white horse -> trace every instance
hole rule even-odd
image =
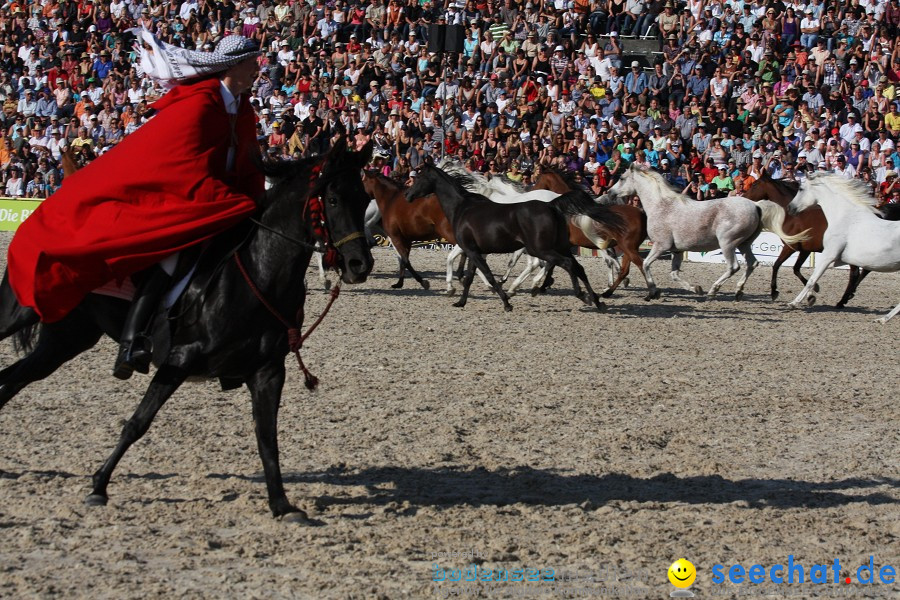
[[[788,206],[788,210],[794,214],[818,204],[824,212],[828,225],[823,237],[823,251],[816,259],[815,269],[805,286],[789,306],[800,307],[805,298],[811,306],[815,301],[815,296],[810,294],[816,283],[829,267],[847,264],[878,272],[892,272],[900,270],[900,222],[883,220],[866,185],[859,180],[848,180],[838,176],[826,174],[808,177],[793,200]],[[877,321],[884,324],[900,312],[900,303],[894,309]]]
[[[550,202],[561,195],[549,190],[526,190],[524,186],[505,177],[493,177],[489,179],[482,174],[469,171],[461,162],[452,158],[445,158],[437,165],[447,173],[458,177],[469,191],[483,195],[495,203],[508,204],[532,201]],[[532,285],[536,289],[548,274],[541,260],[529,256],[526,267],[510,286],[507,292],[512,297],[518,288],[531,274],[536,272]],[[583,215],[571,218],[573,223],[599,248],[605,247],[604,240],[597,234],[593,219]],[[602,254],[609,270],[609,285],[611,286],[618,275],[620,264],[613,251],[608,250]],[[501,284],[508,279],[514,266],[525,252],[521,248],[510,257],[505,274],[498,280]],[[448,257],[448,294],[452,288],[452,261],[463,253],[459,246],[455,246]]]
[[[652,297],[659,297],[659,292],[650,274],[650,265],[665,251],[673,251],[671,279],[688,290],[702,295],[702,288],[692,285],[680,276],[683,251],[708,251],[720,248],[726,261],[726,272],[711,286],[708,297],[714,296],[726,280],[740,269],[735,252],[738,248],[746,258],[746,271],[737,284],[735,300],[740,300],[747,280],[758,262],[752,252],[752,243],[763,228],[776,233],[787,245],[808,239],[806,232],[793,236],[787,235],[782,229],[785,213],[781,207],[773,202],[765,200],[754,202],[744,197],[736,196],[706,201],[696,201],[674,190],[659,173],[633,164],[607,193],[611,199],[638,194],[647,217],[648,236],[653,243],[651,251],[644,263],[644,269]]]

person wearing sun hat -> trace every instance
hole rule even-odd
[[[49,323],[63,319],[88,293],[108,283],[132,276],[138,288],[123,330],[113,375],[128,379],[134,370],[148,372],[152,348],[145,332],[174,271],[176,253],[213,237],[253,213],[264,190],[264,179],[257,166],[256,118],[247,94],[256,76],[259,51],[254,41],[236,34],[223,38],[212,52],[196,52],[164,44],[147,32],[142,32],[141,69],[172,89],[152,106],[155,115],[112,149],[66,179],[61,189],[42,203],[18,229],[8,250],[9,281],[20,304],[34,311],[34,319]]]

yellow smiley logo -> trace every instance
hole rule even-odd
[[[696,578],[696,570],[693,564],[684,558],[682,558],[672,563],[668,570],[668,576],[669,580],[673,586],[684,589],[690,587],[694,582]]]

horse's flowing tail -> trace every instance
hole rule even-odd
[[[789,235],[784,232],[783,225],[786,213],[784,209],[779,205],[769,200],[760,200],[755,202],[760,213],[760,219],[762,228],[770,231],[782,239],[783,242],[789,245],[808,240],[810,229],[807,229],[800,233],[795,235]]]
[[[33,349],[35,336],[39,328],[39,316],[31,309],[20,305],[8,281],[8,272],[5,272],[0,283],[0,340],[5,339],[15,334],[14,347],[17,352],[29,352]]]
[[[625,233],[626,226],[624,220],[617,214],[604,205],[597,204],[587,193],[581,190],[574,190],[561,195],[550,203],[567,217],[577,217],[586,216],[603,226],[610,232],[620,235]],[[584,229],[579,222],[579,227]]]

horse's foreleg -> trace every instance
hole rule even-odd
[[[608,282],[608,286],[611,288],[615,282],[619,277],[621,270],[621,266],[613,248],[607,248],[602,250],[601,250],[603,258],[607,268]]]
[[[759,263],[752,251],[752,239],[740,245],[739,248],[746,261],[745,272],[739,280],[737,284],[735,295],[735,300],[738,301],[743,297],[743,289],[749,277]]]
[[[482,275],[482,279],[486,281],[495,292],[499,295],[504,306],[504,310],[508,312],[512,310],[512,306],[510,305],[508,296],[494,277],[486,261],[482,255],[476,252],[465,252],[471,262],[470,269],[474,266]],[[470,278],[467,273],[467,282]]]
[[[829,255],[821,254],[817,257],[815,269],[804,287],[795,299],[788,305],[793,308],[800,308],[803,301],[806,300],[807,304],[811,305],[815,303],[815,297],[811,293],[817,282],[831,265],[836,261],[838,254]]]
[[[285,377],[284,361],[274,361],[264,366],[253,374],[247,383],[252,399],[252,410],[259,455],[262,460],[268,495],[268,503],[274,517],[290,515],[289,520],[301,522],[307,521],[307,514],[290,504],[285,493],[280,467],[277,434],[277,418]]]
[[[4,339],[28,326],[33,325],[39,322],[39,317],[32,309],[21,306],[16,298],[8,281],[8,273],[4,272],[2,282],[0,282],[0,340]]]
[[[532,257],[528,256],[525,268],[513,282],[508,289],[507,292],[511,298],[519,287],[537,267],[538,261]]]
[[[511,274],[512,270],[519,260],[524,253],[526,249],[522,248],[513,253],[511,257],[508,262],[507,269],[503,276],[501,277],[500,282],[501,284],[506,282]]]
[[[659,298],[661,294],[659,289],[655,283],[650,268],[653,262],[655,262],[664,251],[661,245],[654,244],[651,249],[646,259],[643,260],[643,271],[648,287],[648,294],[644,299],[648,301]]]
[[[789,245],[785,244],[783,247],[772,268],[771,286],[770,289],[771,298],[773,301],[777,299],[780,293],[777,288],[777,282],[778,272],[782,264],[796,251]],[[799,268],[794,268],[799,277]]]
[[[853,298],[860,283],[871,271],[850,265],[850,274],[847,287],[841,299],[836,306],[836,308],[843,308],[849,300]]]
[[[86,500],[88,505],[105,505],[108,499],[107,487],[113,471],[129,447],[146,433],[158,411],[188,376],[186,369],[170,364],[163,364],[154,376],[136,411],[123,428],[117,445],[110,456],[93,477],[93,490]]]
[[[314,252],[318,269],[319,277],[320,282],[326,290],[330,289],[331,285],[330,281],[327,279],[327,275],[326,271],[324,267],[324,253]]]
[[[560,261],[560,265],[569,272],[573,285],[577,297],[587,304],[593,304],[601,311],[605,311],[606,307],[599,299],[597,295],[593,290],[587,278],[585,270],[575,257],[571,256],[566,256],[564,261]],[[585,293],[581,294],[578,287],[578,280],[581,280],[585,287]]]
[[[673,282],[679,285],[686,290],[698,294],[703,294],[703,289],[699,286],[692,284],[682,277],[680,273],[683,260],[683,252],[673,250],[672,252],[671,269],[670,276]],[[649,260],[649,259],[645,263],[645,269]]]
[[[452,305],[455,307],[464,307],[466,304],[472,282],[474,278],[476,269],[474,261],[469,260],[465,274],[462,281],[463,287],[460,298],[457,302]]]
[[[807,259],[811,253],[808,251],[800,250],[797,259],[793,267],[793,272],[797,278],[801,281],[803,285],[806,285],[807,279],[802,275],[801,268],[803,264]],[[815,284],[813,291],[818,292],[820,291],[818,284]]]
[[[877,322],[884,324],[895,316],[900,312],[900,303],[895,308],[891,310],[888,314],[878,319],[877,318]]]
[[[446,282],[447,284],[446,295],[452,295],[456,292],[453,286],[453,262],[458,256],[463,255],[462,263],[465,259],[463,251],[459,245],[455,245],[449,253],[447,257],[447,263]]]

